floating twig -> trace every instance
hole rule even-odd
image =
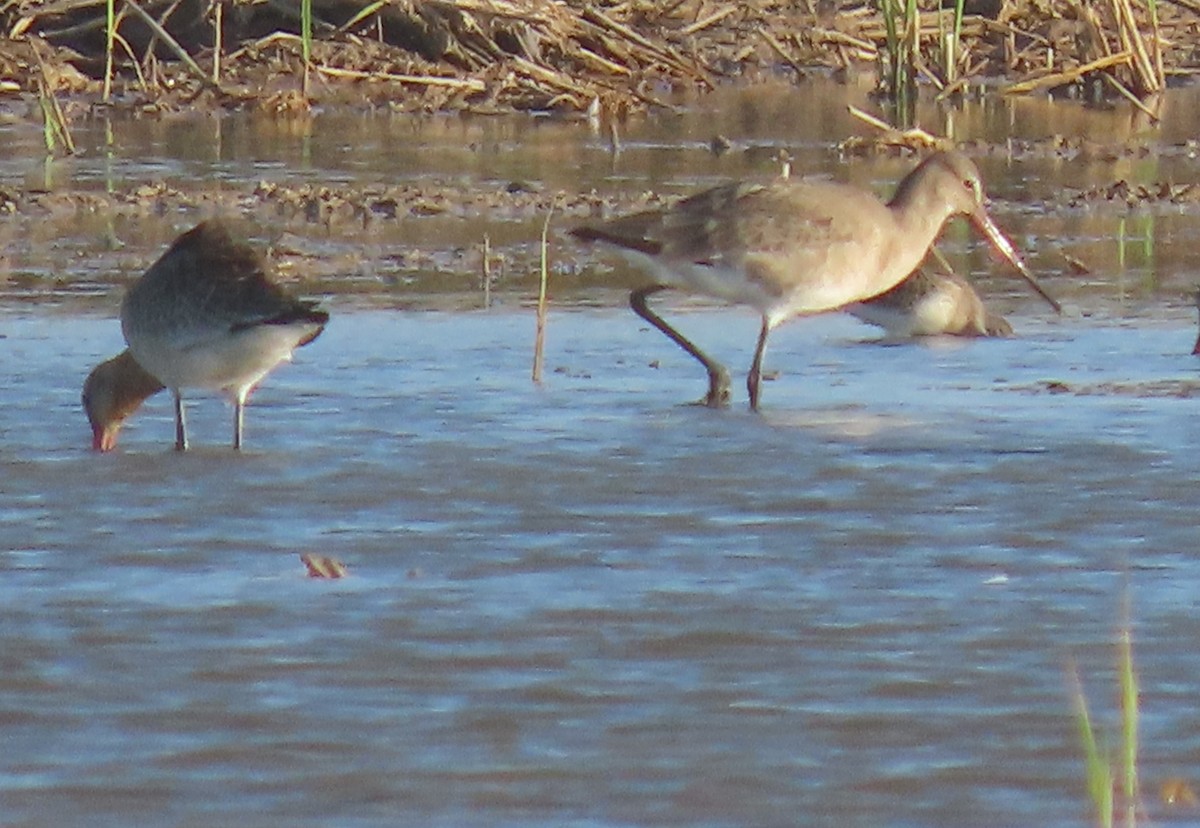
[[[1079,80],[1088,73],[1098,71],[1122,64],[1128,64],[1131,58],[1130,52],[1125,51],[1103,57],[1068,71],[1053,73],[1019,82],[1003,88],[1001,92],[1006,95],[1024,94],[1038,89],[1063,85]]]
[[[874,143],[914,149],[929,148],[949,149],[953,144],[949,139],[936,136],[918,127],[900,130],[879,118],[849,104],[847,108],[851,115],[873,127],[882,131],[884,135],[876,139]],[[863,140],[851,138],[843,142],[843,148],[853,147],[856,140],[861,144]]]
[[[465,89],[470,91],[483,92],[487,87],[483,81],[473,78],[462,79],[443,77],[397,74],[375,71],[371,72],[318,65],[313,67],[318,74],[347,79],[364,79],[379,80],[412,85],[444,87],[451,89]]]

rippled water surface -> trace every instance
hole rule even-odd
[[[878,345],[871,329],[840,315],[794,323],[773,334],[761,415],[748,413],[741,384],[728,411],[686,405],[705,390],[702,370],[625,308],[623,291],[561,268],[543,385],[529,380],[533,327],[527,276],[513,276],[490,310],[444,310],[476,303],[476,296],[350,298],[331,290],[329,329],[262,384],[247,411],[247,450],[230,451],[231,408],[211,395],[190,395],[191,453],[174,453],[170,399],[160,394],[130,422],[114,454],[93,455],[78,393],[89,366],[123,347],[115,315],[120,291],[96,274],[146,265],[193,216],[158,216],[112,222],[83,212],[47,223],[4,219],[5,287],[0,332],[0,824],[16,826],[635,826],[930,826],[1086,825],[1089,821],[1067,671],[1076,662],[1100,723],[1115,725],[1115,633],[1129,616],[1141,686],[1145,811],[1160,824],[1191,824],[1197,813],[1164,809],[1156,787],[1169,778],[1195,779],[1200,750],[1194,715],[1200,686],[1197,531],[1200,360],[1192,356],[1198,220],[1187,207],[1133,214],[1060,208],[1055,188],[1098,184],[1122,175],[1185,180],[1196,163],[1182,150],[1150,162],[984,161],[998,216],[1070,311],[1057,320],[997,274],[981,284],[1021,335],[1015,340]],[[581,125],[414,127],[412,144],[396,140],[397,121],[365,120],[391,165],[340,150],[335,131],[238,142],[239,121],[181,151],[155,124],[125,124],[131,151],[108,161],[122,176],[363,177],[458,176],[557,182],[578,174],[605,188],[678,188],[764,168],[750,151],[716,160],[703,149],[715,123],[735,141],[790,142],[828,166],[847,127],[841,104],[813,103],[829,124],[738,106],[632,128],[617,164]],[[758,324],[748,311],[667,301],[672,320],[743,374]],[[961,114],[978,134],[1039,129],[1018,110]],[[448,246],[478,230],[412,220],[394,230]],[[309,551],[343,560],[349,577],[310,580],[298,556]],[[998,270],[959,232],[946,246],[973,276]],[[447,147],[478,129],[491,136],[466,172]],[[104,158],[84,154],[69,186],[104,188]],[[1116,116],[1065,108],[1064,121],[1118,132]],[[862,183],[895,177],[909,162],[864,160]],[[14,154],[0,164],[5,182],[28,181],[33,163]],[[1061,252],[1090,254],[1091,274],[1073,275]],[[515,245],[537,238],[523,225],[506,229]],[[1172,121],[1160,137],[1182,140],[1188,122]],[[387,247],[377,236],[363,262]]]
[[[1083,823],[1082,776],[1063,671],[1078,660],[1103,717],[1115,692],[1112,641],[1129,591],[1143,685],[1146,776],[1188,773],[1200,750],[1192,725],[1198,668],[1194,499],[1200,472],[1190,319],[1149,327],[1048,326],[1026,318],[1021,340],[882,347],[853,319],[833,317],[780,329],[762,415],[681,405],[704,390],[702,372],[625,310],[574,310],[551,317],[548,379],[539,389],[527,377],[532,318],[527,312],[411,313],[343,309],[325,335],[264,383],[249,409],[247,452],[228,450],[229,407],[211,397],[192,399],[193,453],[173,453],[169,398],[153,398],[111,456],[93,456],[76,397],[85,366],[119,346],[113,320],[26,312],[5,317],[0,523],[0,626],[5,631],[0,689],[6,824],[274,825],[493,824],[534,825],[971,825]],[[746,313],[713,310],[682,314],[682,324],[720,353],[744,362],[756,325]],[[297,556],[309,550],[339,558],[351,569],[344,581],[308,580]],[[1064,381],[1078,393],[1046,394],[1048,381]]]

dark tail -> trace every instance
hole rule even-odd
[[[292,307],[273,317],[262,320],[256,324],[275,325],[285,325],[308,324],[317,326],[312,333],[297,343],[297,347],[301,347],[310,343],[321,334],[330,317],[328,312],[318,307],[315,302],[297,301]]]
[[[569,234],[584,242],[604,242],[619,247],[642,253],[649,256],[657,256],[662,250],[661,242],[639,237],[626,236],[611,232],[602,227],[583,225],[570,229]]]

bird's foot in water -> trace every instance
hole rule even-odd
[[[710,374],[710,383],[707,395],[695,404],[715,409],[728,407],[731,402],[730,379],[727,371],[721,371]]]

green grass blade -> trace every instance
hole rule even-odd
[[[884,20],[886,39],[887,59],[882,68],[884,75],[881,81],[893,98],[897,95],[900,71],[900,46],[897,22],[897,11],[899,0],[879,0],[879,7]]]
[[[953,83],[957,78],[957,70],[961,52],[961,36],[962,22],[964,14],[965,0],[956,0],[953,23],[953,30],[951,39],[950,56],[947,68],[947,81]]]
[[[48,98],[44,92],[43,92],[39,100],[43,121],[43,135],[45,148],[47,155],[51,155],[55,152],[56,146],[56,135],[53,123],[53,112]]]
[[[1135,823],[1138,792],[1137,756],[1138,750],[1138,726],[1139,722],[1137,677],[1133,665],[1131,633],[1127,625],[1121,634],[1119,673],[1120,686],[1122,733],[1122,776],[1126,815],[1126,824],[1132,827]]]
[[[309,76],[312,48],[312,0],[301,0],[301,35],[303,64],[302,87],[302,92],[306,99],[309,92]]]
[[[1113,798],[1113,772],[1111,763],[1100,748],[1076,666],[1072,665],[1069,673],[1073,681],[1073,698],[1077,727],[1084,752],[1087,786],[1089,798],[1102,828],[1113,828],[1114,805]]]
[[[106,36],[105,59],[105,70],[103,88],[103,101],[107,103],[110,99],[112,82],[113,66],[113,52],[116,28],[115,15],[115,0],[106,0]]]
[[[312,48],[312,0],[302,0],[301,7],[301,26],[302,56],[306,64],[310,61]]]

